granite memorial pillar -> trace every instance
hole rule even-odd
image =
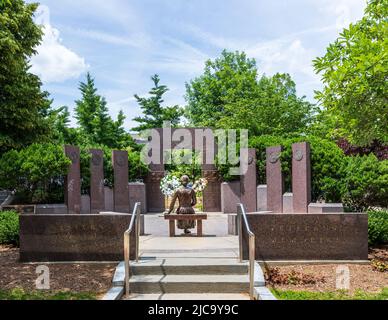
[[[241,176],[240,185],[241,183],[241,202],[244,206],[247,212],[257,212],[257,177],[256,154],[256,149],[249,148],[248,151],[248,169],[246,173]]]
[[[294,213],[308,213],[308,207],[311,201],[311,170],[310,149],[310,145],[306,142],[301,143],[293,144],[292,148],[293,152],[292,169],[292,179],[293,201],[293,205]]]
[[[103,159],[104,155],[102,150],[92,149],[90,151],[91,155],[90,168],[90,200],[91,204],[90,205],[91,213],[95,214],[105,210],[104,177]]]
[[[129,213],[130,211],[129,195],[128,186],[129,175],[128,172],[128,151],[113,151],[112,160],[114,172],[114,212]]]
[[[65,179],[65,202],[67,206],[69,214],[81,214],[81,190],[80,167],[80,149],[77,147],[66,145],[64,148],[65,154],[71,161],[68,173]]]
[[[266,174],[267,176],[267,203],[268,211],[272,211],[274,213],[283,213],[283,203],[284,185],[284,181],[282,172],[280,156],[281,156],[282,149],[281,145],[280,146],[267,148]]]
[[[195,133],[195,151],[202,153],[202,176],[208,181],[208,185],[203,192],[203,212],[222,212],[221,197],[221,178],[217,169],[215,165],[215,155],[217,155],[218,150],[218,146],[213,131],[209,129],[203,129],[203,134]]]

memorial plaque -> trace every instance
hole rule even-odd
[[[309,143],[304,142],[302,143],[293,144],[292,148],[293,152],[292,169],[292,179],[293,201],[293,208],[295,213],[308,213],[308,207],[311,201],[311,168],[310,151],[310,147]]]
[[[77,147],[66,145],[64,149],[66,155],[71,161],[68,173],[65,179],[65,202],[68,208],[68,214],[81,214],[81,189],[80,166],[80,149]]]
[[[131,219],[131,214],[109,214],[87,215],[20,215],[20,261],[25,262],[94,261],[123,261],[123,237],[124,233],[127,229]],[[131,258],[134,260],[136,239],[134,232],[131,236]]]
[[[255,235],[256,247],[256,260],[263,260],[272,261],[293,260],[368,260],[368,218],[367,214],[352,213],[332,214],[256,214],[247,215],[250,228]],[[245,259],[247,258],[248,242],[248,237],[244,231],[243,248]]]
[[[276,147],[267,148],[266,174],[267,176],[267,210],[276,213],[282,213],[283,211],[284,180],[282,172],[280,156],[281,156],[282,149],[281,145]]]
[[[90,205],[91,209],[91,213],[99,213],[105,209],[104,186],[104,173],[103,162],[104,164],[103,155],[103,150],[91,149],[90,151],[91,155],[90,168],[91,175],[90,180],[90,191],[91,203]]]
[[[129,196],[128,189],[128,182],[129,178],[128,169],[128,151],[113,151],[112,161],[114,170],[114,208],[115,212],[128,213],[130,212]]]

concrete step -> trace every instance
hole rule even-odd
[[[169,259],[163,259],[141,260],[138,262],[131,261],[130,264],[133,276],[150,275],[157,275],[161,276],[172,275],[205,275],[209,276],[216,275],[242,275],[248,276],[248,262],[241,263],[236,259],[210,259],[206,258],[198,259],[189,259],[171,258]],[[125,266],[124,262],[121,262],[116,269],[113,281],[113,286],[124,286],[125,272]],[[265,279],[261,268],[256,262],[255,269],[255,286],[265,286]]]
[[[250,300],[249,294],[223,293],[208,293],[204,294],[131,294],[129,298],[123,298],[123,300],[179,300],[193,300],[197,301],[216,300],[224,301],[231,300]]]
[[[187,250],[183,250],[185,249],[180,250],[176,249],[156,250],[149,249],[145,250],[141,250],[140,257],[144,258],[148,258],[153,257],[161,259],[166,258],[166,259],[173,258],[220,258],[229,259],[227,258],[233,259],[233,258],[237,259],[238,255],[238,249],[224,248],[226,249],[209,249]]]
[[[152,293],[185,293],[189,294],[194,293],[236,293],[241,294],[249,291],[249,281],[247,275],[135,275],[130,278],[130,287],[131,293],[149,294]]]
[[[187,274],[198,275],[226,275],[230,274],[239,275],[246,275],[248,272],[248,263],[246,262],[241,263],[236,259],[197,259],[191,258],[183,259],[171,258],[169,259],[165,259],[143,260],[131,263],[131,270],[133,275],[183,275]]]
[[[206,237],[202,238],[192,237],[179,237],[173,238],[163,237],[145,236],[141,237],[140,248],[141,257],[148,258],[148,257],[165,258],[238,258],[238,237]]]

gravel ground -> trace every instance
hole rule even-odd
[[[96,292],[101,298],[110,288],[116,264],[48,264],[50,272],[50,281],[51,291],[68,291],[76,293],[85,292]],[[19,256],[19,249],[6,246],[0,246],[0,290],[8,290],[16,288],[21,288],[27,291],[32,291],[36,289],[35,285],[35,281],[37,277],[36,270],[37,264],[23,264],[18,262]]]

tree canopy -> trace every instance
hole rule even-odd
[[[295,83],[288,74],[276,74],[271,77],[264,75],[259,78],[255,60],[247,58],[246,53],[223,51],[221,57],[213,61],[207,61],[204,74],[186,85],[186,98],[187,102],[186,115],[193,126],[208,126],[218,128],[248,129],[251,135],[272,134],[282,135],[303,133],[308,125],[313,120],[314,107],[302,97],[297,96]]]
[[[388,142],[388,21],[388,0],[370,0],[363,18],[358,22],[343,30],[338,39],[328,47],[325,56],[315,59],[314,64],[316,72],[322,74],[322,80],[324,84],[323,90],[317,93],[316,97],[322,104],[328,115],[331,130],[334,136],[346,138],[353,143],[361,145],[366,145],[376,140]]]
[[[51,102],[48,98],[48,93],[41,90],[41,82],[39,78],[29,72],[30,67],[29,58],[36,53],[35,48],[40,44],[42,37],[42,30],[33,22],[33,15],[37,8],[37,4],[27,4],[20,0],[0,2],[0,110],[0,153],[13,149],[19,149],[36,141],[40,141],[46,137],[50,130],[48,115]]]

